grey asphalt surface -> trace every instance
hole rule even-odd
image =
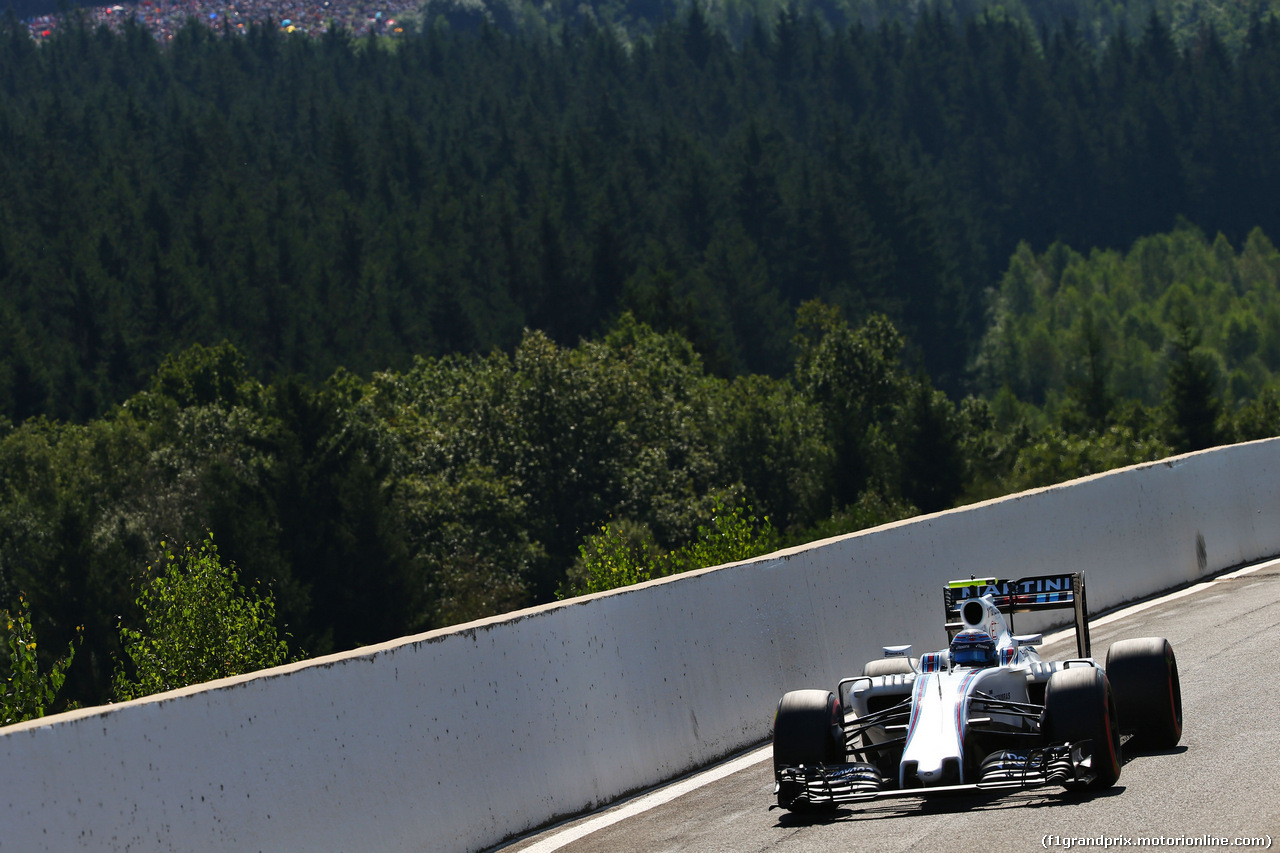
[[[1145,844],[1145,849],[1260,849],[1231,845],[1236,838],[1280,838],[1280,566],[1267,566],[1250,574],[1215,580],[1207,588],[1111,621],[1097,619],[1091,630],[1094,657],[1103,660],[1112,641],[1131,637],[1163,636],[1172,643],[1179,663],[1184,709],[1184,735],[1178,747],[1165,753],[1127,755],[1117,786],[1098,794],[1077,794],[1049,788],[999,796],[956,796],[940,799],[911,798],[845,806],[827,817],[802,819],[774,807],[771,765],[767,759],[654,807],[604,826],[624,808],[633,813],[645,804],[642,796],[506,845],[501,853],[620,853],[806,851],[1062,850],[1077,839],[1091,839],[1093,846],[1075,843],[1071,849],[1139,849],[1143,839],[1165,839],[1167,844]],[[1042,655],[1049,659],[1074,656],[1074,639],[1063,638],[1044,645]]]

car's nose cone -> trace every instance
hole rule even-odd
[[[917,769],[916,777],[926,786],[938,785],[942,781],[943,773],[943,768],[940,766],[934,769]]]

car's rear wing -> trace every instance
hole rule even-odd
[[[959,617],[963,601],[991,594],[996,607],[1007,616],[1009,629],[1013,631],[1013,614],[1049,610],[1073,608],[1078,651],[1080,658],[1089,658],[1091,654],[1084,576],[1080,571],[1064,574],[1028,577],[1016,580],[1005,580],[993,578],[975,578],[953,581],[944,587],[944,612],[949,641],[964,626]]]

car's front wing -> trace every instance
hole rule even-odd
[[[862,763],[804,765],[780,768],[777,781],[778,802],[788,808],[815,807],[893,797],[918,797],[960,792],[977,792],[1032,788],[1050,785],[1087,785],[1095,777],[1090,765],[1091,741],[1084,740],[1071,744],[1054,745],[1023,751],[1006,750],[994,753],[983,762],[980,777],[975,783],[943,786],[898,788],[896,780],[886,779],[874,765]]]

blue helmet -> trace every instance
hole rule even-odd
[[[960,631],[951,642],[950,651],[950,658],[952,666],[979,668],[996,665],[996,643],[985,631],[974,629]]]

